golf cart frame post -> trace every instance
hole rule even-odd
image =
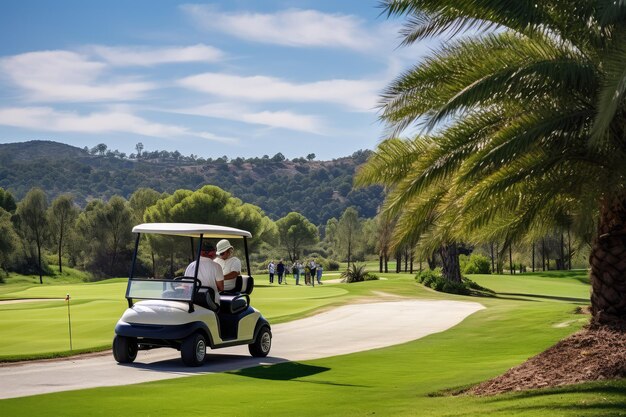
[[[172,226],[172,224],[163,223],[161,224],[142,224],[134,227],[132,232],[136,234],[135,245],[126,293],[126,298],[130,309],[133,305],[133,299],[139,299],[142,297],[133,297],[131,293],[132,281],[157,281],[170,282],[173,280],[155,280],[154,278],[140,279],[134,277],[141,235],[144,233],[162,234],[176,236],[189,236],[192,248],[194,247],[193,242],[193,238],[198,238],[199,242],[195,257],[196,264],[193,278],[194,282],[193,292],[195,292],[199,268],[202,244],[205,236],[215,238],[243,238],[244,249],[246,264],[246,272],[250,278],[251,274],[248,245],[248,237],[252,237],[249,232],[232,228],[220,226],[212,226],[216,230],[208,230],[207,225],[200,225],[185,223],[175,224],[187,230],[167,230],[164,225],[168,225]],[[194,311],[194,304],[192,299],[188,300],[190,313]],[[165,230],[159,230],[159,226],[163,226]]]

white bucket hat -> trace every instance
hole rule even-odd
[[[234,247],[229,243],[229,241],[225,239],[222,239],[217,243],[216,252],[219,256],[220,255],[228,250],[229,249]]]

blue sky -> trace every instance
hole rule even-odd
[[[428,50],[428,44],[399,49],[398,31],[402,22],[381,17],[377,0],[331,1],[217,1],[208,3],[159,0],[56,1],[8,0],[0,4],[0,143],[38,139],[58,141],[81,147],[102,143],[130,155],[140,141],[146,150],[167,150],[206,157],[271,156],[281,151],[288,159],[315,153],[320,160],[346,156],[359,149],[373,149],[382,137],[384,127],[379,123],[376,106],[380,90],[403,70],[416,63]]]

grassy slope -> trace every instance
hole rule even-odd
[[[571,277],[550,277],[545,287],[534,277],[474,277],[482,284],[489,282],[500,287],[501,292],[527,295],[479,300],[489,308],[473,315],[451,330],[402,345],[355,354],[304,362],[261,367],[223,374],[208,375],[122,387],[95,389],[53,394],[2,401],[0,407],[10,415],[84,415],[86,408],[93,415],[123,415],[131,409],[146,415],[206,415],[209,411],[218,415],[258,416],[263,415],[423,415],[443,416],[488,415],[568,416],[619,415],[626,410],[626,381],[591,384],[558,390],[538,391],[485,398],[439,396],[440,391],[467,385],[492,377],[517,364],[580,327],[585,319],[572,313],[573,307],[589,293],[581,274]],[[415,286],[408,276],[393,274],[385,281],[351,284],[348,289],[352,295],[365,295],[372,289],[414,296],[463,299],[434,293]],[[526,288],[518,288],[520,279],[530,279],[528,288],[540,289],[539,297],[532,297]],[[269,289],[275,293],[282,289]]]

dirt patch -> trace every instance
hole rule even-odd
[[[626,377],[626,331],[606,328],[598,329],[584,329],[561,341],[547,350],[498,377],[475,386],[464,392],[465,394],[484,395],[493,395],[511,391],[519,391],[539,388],[554,387],[598,380],[620,378]]]

